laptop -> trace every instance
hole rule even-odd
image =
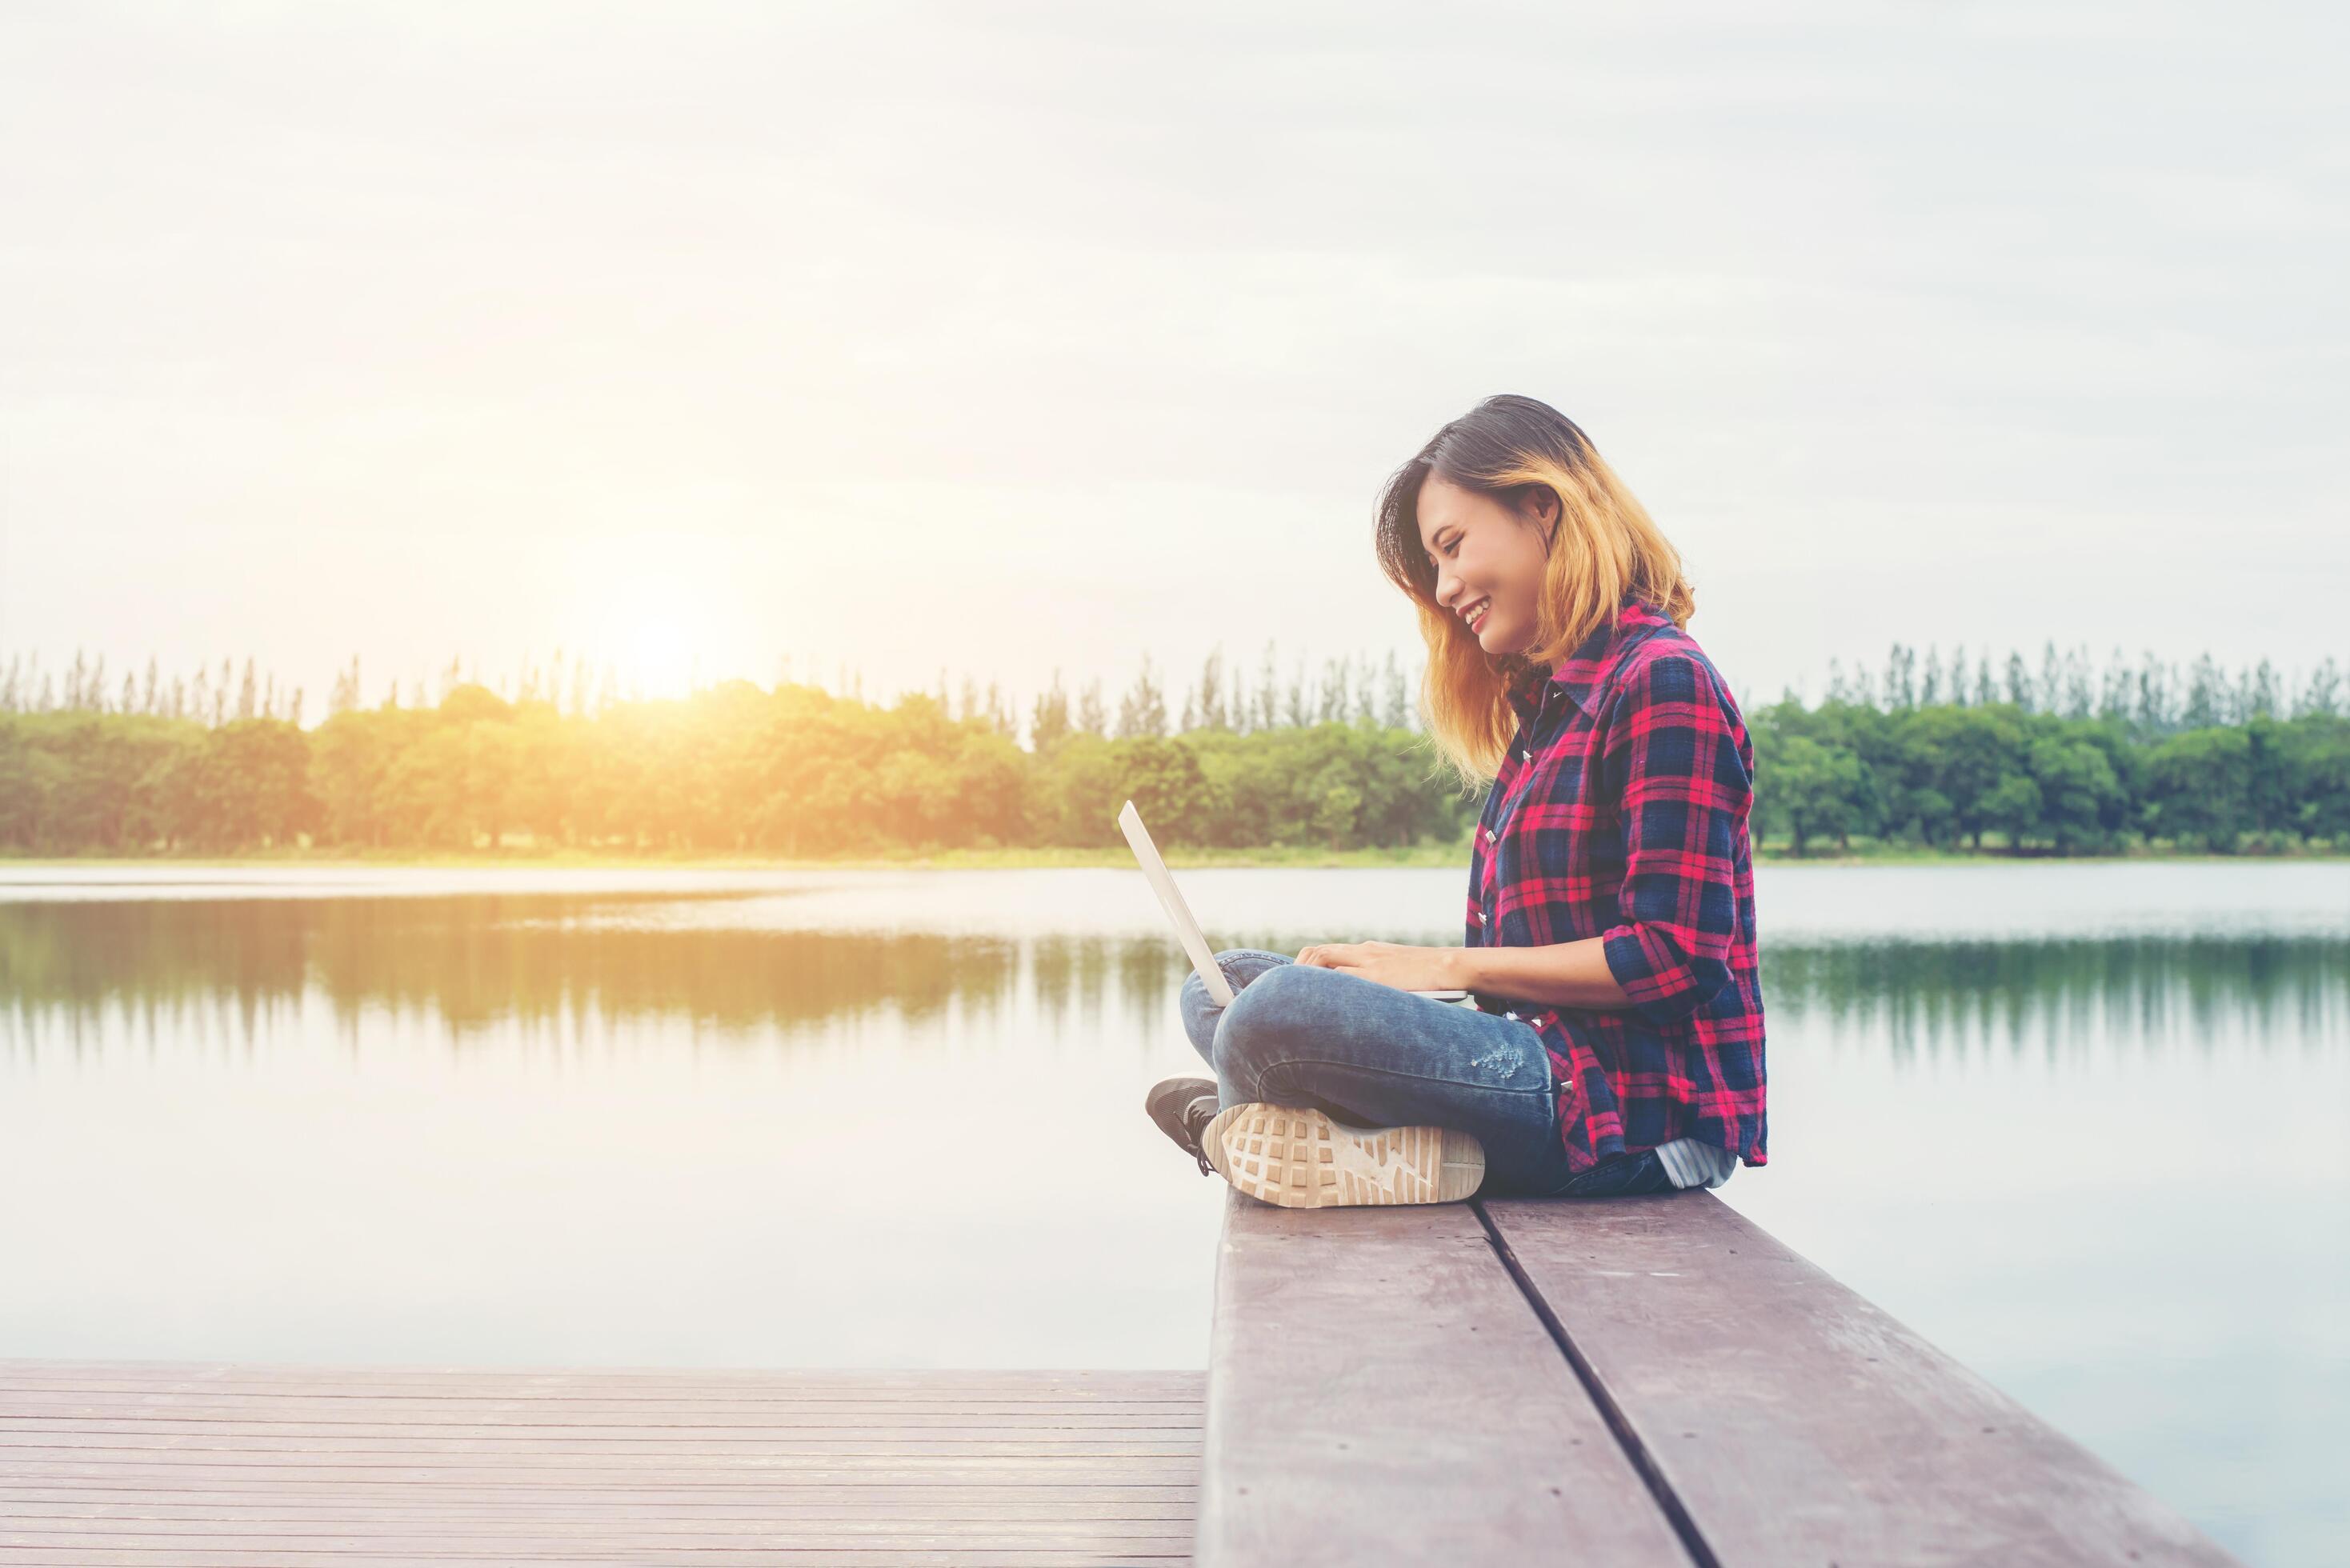
[[[1211,999],[1220,1006],[1229,1006],[1234,996],[1209,945],[1154,845],[1132,801],[1128,800],[1118,817],[1118,824],[1137,858],[1141,870],[1176,930],[1177,937]],[[1421,990],[1408,993],[1440,1002],[1462,1002],[1470,993],[1462,990]]]

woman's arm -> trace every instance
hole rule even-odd
[[[1729,959],[1738,938],[1737,874],[1752,785],[1729,708],[1716,697],[1709,666],[1677,652],[1645,660],[1630,676],[1607,756],[1624,836],[1625,865],[1610,927],[1597,937],[1544,945],[1433,949],[1370,942],[1311,947],[1299,953],[1299,962],[1337,969],[1403,990],[1452,989],[1586,1009],[1636,1009],[1656,1024],[1669,1024],[1700,1007],[1730,981]]]
[[[1608,968],[1603,937],[1537,947],[1426,948],[1375,941],[1311,946],[1297,954],[1300,964],[1335,969],[1401,990],[1461,989],[1519,999],[1592,1009],[1625,1008],[1634,1005]]]
[[[1459,950],[1459,987],[1481,992],[1591,1010],[1629,1008],[1634,1002],[1618,983],[1607,962],[1604,937],[1535,947],[1465,948]]]

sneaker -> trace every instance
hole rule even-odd
[[[1471,1197],[1484,1179],[1485,1158],[1482,1144],[1471,1134],[1430,1127],[1358,1128],[1338,1123],[1319,1110],[1242,1103],[1218,1112],[1201,1137],[1210,1161],[1241,1192],[1269,1203],[1292,1208],[1417,1204],[1457,1201]]]
[[[1214,1171],[1204,1151],[1201,1137],[1219,1109],[1218,1087],[1214,1080],[1194,1077],[1179,1077],[1162,1081],[1151,1089],[1146,1098],[1146,1110],[1169,1137],[1196,1159],[1202,1176]]]

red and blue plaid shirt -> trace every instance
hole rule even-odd
[[[1634,1005],[1627,1010],[1579,1010],[1480,993],[1479,1009],[1524,1018],[1541,1033],[1558,1081],[1560,1121],[1571,1170],[1691,1136],[1759,1166],[1766,1163],[1762,1009],[1759,986],[1749,821],[1753,759],[1746,727],[1725,682],[1695,642],[1652,607],[1629,602],[1553,671],[1531,666],[1508,689],[1520,727],[1484,805],[1471,866],[1467,945],[1533,947],[1601,937],[1609,971]]]

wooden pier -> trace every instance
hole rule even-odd
[[[1202,1376],[1191,1372],[540,1372],[0,1361],[0,1564],[276,1567],[315,1564],[752,1564],[1159,1565],[1190,1558],[1199,1469]]]
[[[1201,1564],[1576,1563],[1619,1568],[1893,1568],[1897,1565],[2225,1565],[2233,1560],[2164,1505],[1703,1190],[1599,1201],[1503,1200],[1418,1208],[1291,1211],[1232,1199],[1220,1252],[1197,1556]]]
[[[539,1372],[0,1362],[0,1564],[286,1565],[323,1563],[953,1564],[1204,1563],[1211,1567],[1570,1562],[1615,1568],[1805,1568],[2104,1563],[2215,1568],[2232,1560],[2165,1506],[1702,1190],[1652,1198],[1290,1211],[1229,1196],[1208,1373]]]

